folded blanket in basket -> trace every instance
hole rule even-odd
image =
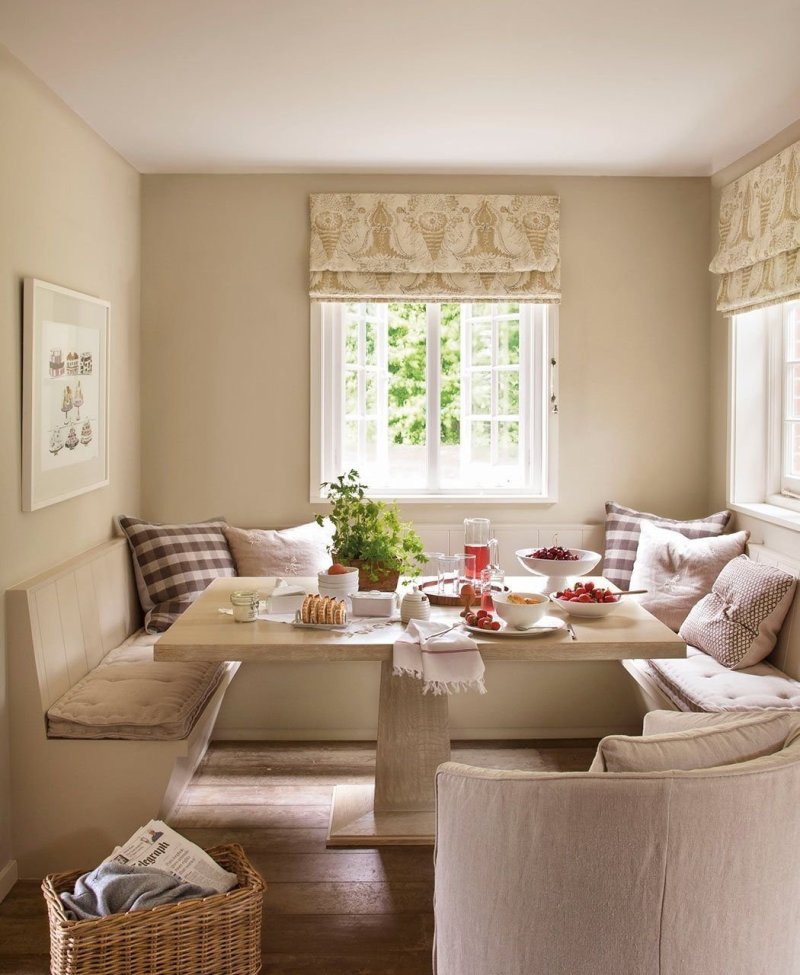
[[[69,920],[87,920],[118,913],[147,909],[188,899],[205,897],[217,894],[216,890],[187,883],[158,868],[137,866],[110,861],[103,863],[94,870],[77,879],[73,893],[61,893],[60,897]]]

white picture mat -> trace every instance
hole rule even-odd
[[[111,308],[108,302],[35,279],[26,277],[24,284],[23,333],[23,469],[22,510],[32,511],[108,484],[109,321]],[[67,357],[72,352],[78,355],[78,372],[68,371]],[[91,363],[85,358],[84,368],[92,370],[80,375],[80,355],[89,352]],[[74,405],[78,381],[81,385],[80,407]],[[69,411],[61,410],[72,401]]]

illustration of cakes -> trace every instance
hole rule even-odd
[[[54,456],[58,454],[61,449],[63,449],[64,443],[60,429],[55,429],[51,434],[49,444],[49,450]]]
[[[84,400],[80,380],[78,380],[76,389],[73,398],[73,404],[77,411],[77,420],[80,420],[80,408],[83,404]]]
[[[67,375],[75,375],[79,374],[80,362],[80,357],[76,352],[72,351],[66,356],[66,371]]]
[[[74,450],[78,444],[79,440],[74,426],[70,426],[70,429],[65,442],[66,447],[70,450]]]
[[[88,445],[92,439],[93,433],[90,421],[88,419],[83,425],[81,430],[80,441],[82,445]]]
[[[68,418],[68,414],[73,409],[73,398],[71,388],[68,384],[64,390],[61,410],[65,415],[65,422]]]
[[[91,375],[93,370],[92,356],[92,352],[82,352],[80,355],[80,375]]]
[[[65,367],[61,348],[53,348],[50,350],[49,367],[50,377],[58,377],[63,375]]]

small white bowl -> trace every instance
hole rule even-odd
[[[589,550],[573,549],[567,549],[571,554],[579,556],[577,560],[555,560],[534,558],[526,554],[536,550],[530,547],[526,549],[517,550],[515,554],[521,565],[532,573],[556,579],[583,575],[591,571],[599,562],[602,558],[601,554]]]
[[[545,615],[549,606],[549,597],[542,593],[514,593],[536,601],[530,604],[522,604],[509,602],[509,597],[512,593],[503,593],[492,593],[492,599],[497,615],[507,624],[511,627],[523,628],[534,624]]]
[[[353,568],[344,573],[330,574],[326,571],[318,572],[318,588],[321,595],[345,596],[357,592],[359,587],[359,568]]]
[[[597,603],[593,602],[581,603],[574,600],[566,600],[557,598],[556,593],[551,593],[550,598],[554,603],[570,615],[585,618],[589,617],[598,618],[607,616],[614,612],[620,605],[622,601],[619,597],[615,602],[609,602]]]

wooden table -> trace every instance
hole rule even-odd
[[[333,846],[419,845],[434,842],[435,769],[450,758],[447,696],[422,695],[422,681],[392,675],[392,645],[404,628],[399,622],[370,632],[347,635],[339,632],[298,629],[284,623],[264,620],[239,625],[218,609],[230,606],[229,595],[235,589],[255,589],[267,595],[275,584],[270,578],[218,578],[155,644],[155,660],[181,661],[301,662],[306,661],[373,661],[381,663],[375,786],[343,785],[335,786],[327,845]],[[499,637],[475,636],[484,660],[547,661],[685,657],[686,646],[678,636],[643,609],[633,598],[626,598],[614,613],[603,619],[570,618],[577,640],[564,630],[540,636]],[[544,581],[530,577],[506,579],[507,584],[522,591],[535,591]],[[459,608],[433,607],[433,618],[452,623],[458,619]],[[292,580],[315,592],[316,578]],[[601,577],[591,577],[598,584],[609,585]],[[552,615],[563,615],[554,605]]]

